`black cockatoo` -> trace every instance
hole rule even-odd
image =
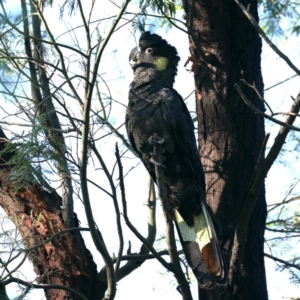
[[[168,192],[170,202],[174,208],[174,218],[186,259],[199,283],[201,288],[210,288],[214,282],[224,284],[226,280],[225,268],[221,252],[219,247],[215,229],[217,222],[206,202],[205,191],[205,179],[203,169],[198,152],[194,132],[194,125],[183,99],[173,88],[174,79],[177,73],[177,66],[179,59],[176,48],[170,45],[158,35],[145,32],[140,36],[139,45],[131,51],[129,59],[134,72],[134,79],[130,86],[129,99],[126,116],[126,127],[130,143],[155,181],[155,167],[152,156],[153,146],[149,142],[149,138],[155,134],[164,139],[163,148],[165,182]]]

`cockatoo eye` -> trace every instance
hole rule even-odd
[[[151,48],[147,48],[145,51],[145,52],[151,54],[149,53],[153,53],[153,49]]]

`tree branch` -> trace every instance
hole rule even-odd
[[[88,283],[86,287],[77,286],[78,290],[89,298],[93,294],[97,293],[97,287],[93,282],[97,272],[96,267],[89,252],[86,248],[80,234],[70,234],[69,232],[90,229],[72,228],[66,228],[61,216],[61,209],[55,193],[51,194],[44,190],[36,184],[26,188],[16,188],[15,183],[9,180],[10,167],[0,167],[0,177],[1,181],[0,194],[0,203],[6,213],[14,222],[23,241],[24,249],[20,249],[20,252],[15,256],[10,258],[6,264],[15,262],[17,257],[25,253],[24,258],[28,257],[33,263],[35,267],[34,271],[38,274],[37,280],[49,282],[59,286],[62,284],[68,287],[73,287],[76,281],[83,280]],[[68,296],[66,289],[55,290],[55,286],[52,286],[52,290],[45,291],[47,297],[51,297],[50,294],[56,294],[58,298]],[[0,127],[0,151],[4,149],[7,142],[7,138]],[[8,160],[14,155],[18,155],[16,151],[4,153],[1,159]],[[10,271],[8,275],[15,271],[21,265],[22,261],[16,263],[17,267]]]
[[[257,171],[250,185],[249,191],[239,218],[235,232],[234,239],[234,243],[230,263],[229,279],[232,280],[233,274],[237,272],[239,275],[241,264],[243,258],[244,250],[247,239],[248,224],[254,207],[258,198],[264,183],[265,178],[268,172],[278,155],[281,149],[290,130],[290,125],[292,125],[296,118],[294,115],[288,115],[285,121],[285,124],[289,125],[289,126],[282,126],[279,131],[271,148],[267,156],[258,167]],[[293,114],[298,114],[300,107],[300,93],[299,93],[292,106],[289,112]]]
[[[96,156],[108,180],[111,188],[112,194],[110,194],[113,200],[115,211],[116,217],[116,221],[119,239],[120,244],[118,253],[118,257],[115,268],[115,273],[116,279],[117,281],[117,276],[123,251],[124,243],[123,233],[122,228],[120,216],[120,212],[118,203],[117,198],[116,188],[114,184],[113,179],[110,173],[109,172],[107,167],[101,155],[97,149],[94,142],[92,140],[89,144]]]
[[[126,255],[121,257],[121,260],[129,260],[126,264],[120,268],[118,275],[118,280],[120,280],[128,275],[133,271],[143,264],[145,260],[157,258],[153,254],[149,254],[149,249],[143,243],[138,254]],[[153,246],[155,240],[156,232],[156,222],[155,218],[156,202],[156,198],[153,180],[150,177],[149,184],[149,195],[147,203],[148,211],[148,234],[146,238],[147,242],[152,246]],[[164,255],[168,254],[168,250],[158,252],[158,255]],[[124,207],[123,210],[124,212]]]
[[[130,255],[123,255],[121,258],[122,261],[130,261],[143,260],[156,259],[156,257],[152,254],[132,254]],[[163,250],[156,253],[160,255],[160,256],[165,255],[169,255],[169,251],[167,250]],[[180,255],[184,253],[183,250],[179,250],[181,251],[178,251],[178,255]]]
[[[41,62],[38,66],[38,81],[43,89],[41,93],[36,86],[31,88],[36,90],[33,97],[36,102],[36,109],[39,115],[43,115],[46,114],[46,120],[45,124],[47,128],[45,134],[50,144],[61,159],[56,159],[58,167],[58,171],[61,183],[63,214],[64,221],[67,227],[74,227],[74,216],[73,191],[72,182],[68,166],[65,162],[66,151],[65,153],[66,146],[63,134],[59,131],[52,132],[52,129],[61,130],[61,126],[53,103],[48,78],[45,69],[43,47],[41,42],[36,42],[34,39],[33,43],[34,47],[34,57],[41,61]],[[37,13],[37,7],[31,0],[30,4],[32,16],[32,20],[33,36],[42,41],[42,37],[40,25],[41,23]],[[28,17],[27,15],[26,4],[22,1],[24,24],[24,28]],[[26,53],[30,59],[32,56],[30,46],[30,41],[27,41],[26,46]],[[36,72],[35,67],[32,62],[30,66],[35,68],[31,74]]]
[[[17,278],[12,277],[3,282],[4,285],[7,285],[13,282],[29,287],[31,287],[39,289],[61,289],[66,291],[74,295],[78,298],[84,300],[88,300],[85,296],[80,293],[72,288],[63,285],[53,284],[36,284],[28,282],[25,281],[18,278]]]
[[[2,283],[4,282],[0,282],[0,299],[3,300],[10,300],[7,295],[6,291],[5,284]]]
[[[129,219],[127,212],[127,206],[125,193],[125,189],[123,173],[123,168],[121,162],[121,161],[118,150],[116,153],[118,168],[119,166],[119,176],[121,193],[122,197],[123,211],[123,216],[125,220],[126,224],[130,229],[137,237],[148,249],[163,266],[168,270],[172,272],[173,272],[173,270],[172,266],[163,259],[152,246],[149,241],[142,236],[132,224]]]
[[[96,81],[99,66],[102,54],[114,30],[121,18],[130,0],[126,0],[112,24],[97,52],[94,65],[91,79],[88,86],[86,86],[86,93],[85,95],[86,99],[84,105],[84,124],[82,132],[82,147],[80,171],[81,184],[85,210],[92,237],[96,247],[103,257],[105,262],[106,267],[107,281],[108,287],[105,299],[112,299],[115,297],[116,289],[116,278],[114,273],[112,260],[108,252],[100,232],[95,226],[89,195],[87,181],[87,171],[88,153],[90,122],[90,114],[93,91]]]
[[[274,122],[275,123],[285,127],[299,132],[300,131],[300,127],[296,127],[286,123],[287,122],[280,121],[264,113],[258,109],[250,102],[242,91],[239,85],[237,84],[233,85],[247,106],[257,114],[258,114]],[[289,114],[292,116],[297,116],[297,114],[293,113],[290,110]]]
[[[155,169],[156,181],[162,206],[165,219],[166,227],[166,233],[167,237],[169,254],[171,263],[174,269],[173,270],[175,276],[180,287],[180,291],[184,300],[192,299],[190,288],[185,276],[181,267],[176,245],[174,229],[173,220],[174,217],[173,212],[173,208],[169,200],[167,189],[165,184],[165,180],[163,168],[164,168],[163,164],[161,144],[163,140],[155,134],[152,138],[154,150]]]
[[[265,256],[273,260],[281,263],[287,266],[288,267],[292,267],[300,271],[300,266],[295,264],[293,264],[289,262],[273,256],[269,254],[265,253],[264,252],[264,256]]]
[[[275,84],[269,87],[264,89],[264,91],[267,91],[275,87],[288,81],[298,76],[298,74],[294,74],[294,75],[290,77]]]

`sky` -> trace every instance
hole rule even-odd
[[[111,94],[116,101],[113,103],[110,121],[117,127],[124,122],[125,109],[123,105],[127,105],[127,91],[132,78],[132,71],[128,64],[128,54],[135,45],[140,33],[134,34],[129,24],[116,31],[104,53],[100,66],[99,72],[108,85],[100,83],[100,90],[105,94]],[[118,291],[115,299],[148,300],[155,298],[176,300],[181,298],[176,289],[176,284],[172,275],[168,274],[154,261],[148,261],[129,276],[118,283]],[[146,218],[147,210],[145,205],[148,193],[147,186],[148,175],[140,163],[125,179],[129,215],[131,220],[140,231],[145,234],[147,227],[147,222]],[[193,74],[183,66],[189,54],[187,38],[183,33],[175,29],[167,31],[158,27],[148,25],[150,30],[163,36],[168,42],[176,47],[181,58],[178,75],[174,86],[185,99],[193,90]],[[99,191],[90,186],[90,192],[95,220],[102,231],[110,253],[118,251],[118,242],[114,223],[107,216],[114,215],[113,205],[110,199],[104,195],[99,196]],[[290,168],[275,164],[268,175],[266,182],[266,193],[268,204],[279,202],[283,197],[287,188],[299,174],[297,170],[297,157],[293,152],[289,154]],[[75,28],[80,23],[79,12],[71,19],[65,11],[63,20],[59,20],[57,7],[53,6],[52,10],[46,9],[46,18],[51,21],[48,25],[61,42],[66,43],[78,42],[81,47],[85,47],[83,27]],[[287,272],[275,272],[275,263],[266,258],[267,280],[270,300],[286,299],[282,297],[295,297],[300,294],[300,289],[289,283]],[[262,70],[266,88],[293,75],[293,71],[264,44],[262,56]],[[265,93],[265,98],[274,109],[280,111],[287,111],[291,104],[290,96],[296,97],[299,92],[299,79],[296,78]],[[291,37],[286,40],[277,40],[278,46],[296,65],[300,66],[299,51],[299,39]],[[92,20],[97,20],[110,16],[118,11],[115,5],[110,1],[102,0],[95,3]],[[108,137],[99,143],[99,150],[111,170],[114,164],[114,146],[116,141],[115,137]],[[84,238],[99,268],[103,267],[102,259],[95,249],[88,233],[84,233]],[[91,164],[88,175],[107,186],[106,180],[102,173]],[[140,244],[124,225],[126,236],[126,247],[130,239],[133,253],[139,251]],[[158,237],[164,235],[164,223],[159,204],[157,207]],[[82,228],[87,225],[81,202],[76,200],[75,209],[79,216]],[[95,32],[99,28],[99,34],[104,35],[111,23],[110,19],[95,24]],[[128,171],[139,163],[128,154],[128,158],[123,159],[124,169]],[[271,145],[279,126],[266,123],[266,131],[272,134],[268,144]],[[26,263],[26,266],[21,269],[19,275],[34,277],[30,263]],[[70,54],[69,61],[73,74],[83,71],[74,64],[75,60]],[[43,291],[33,291],[27,299],[43,299]],[[5,4],[15,13],[15,8],[19,6],[19,0],[10,0]],[[16,286],[11,284],[7,289],[10,298],[16,297]],[[70,101],[68,104],[75,114],[79,113],[79,107]],[[194,111],[194,100],[191,96],[187,102],[190,110]],[[73,41],[68,34],[60,35],[66,31],[74,28]],[[134,3],[129,6],[128,11],[138,12]],[[192,284],[192,293],[196,295],[196,285]],[[83,92],[82,86],[78,85],[79,94]],[[84,9],[88,10],[90,1],[88,0]],[[99,103],[93,103],[95,108],[99,107]],[[120,132],[125,132],[123,127]]]

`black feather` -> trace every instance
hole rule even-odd
[[[224,278],[224,266],[213,224],[217,222],[206,202],[205,193],[205,177],[198,151],[194,131],[194,125],[183,99],[172,87],[177,71],[177,65],[179,61],[176,48],[170,45],[158,35],[146,32],[140,36],[139,49],[135,49],[131,52],[130,59],[133,63],[134,77],[129,93],[129,101],[126,116],[126,128],[130,142],[154,180],[155,180],[155,168],[151,160],[151,155],[154,147],[148,143],[150,137],[156,134],[164,139],[163,147],[164,151],[164,165],[165,183],[167,187],[170,201],[186,223],[186,228],[194,228],[196,220],[200,220],[198,216],[203,216],[201,222],[208,228],[207,233],[211,235],[208,244],[202,249],[194,240],[186,241],[178,223],[177,226],[187,260],[199,282],[201,288],[210,286],[214,276],[218,280]],[[167,64],[162,68],[158,68],[156,63],[160,60]]]

